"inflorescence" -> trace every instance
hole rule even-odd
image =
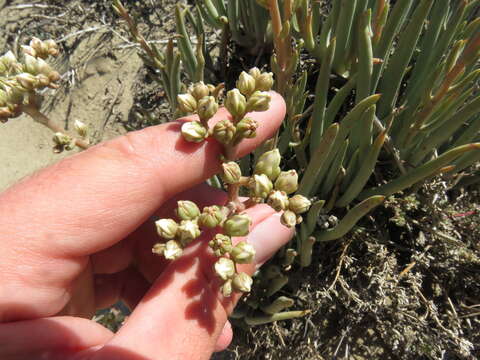
[[[55,152],[61,152],[65,150],[71,150],[77,146],[85,150],[89,145],[87,135],[87,126],[76,119],[74,125],[74,130],[80,138],[69,135],[62,127],[40,112],[39,107],[40,90],[47,88],[55,89],[59,87],[58,83],[61,78],[60,74],[56,71],[46,62],[47,58],[59,56],[59,47],[52,39],[43,41],[34,37],[29,44],[21,46],[22,56],[17,58],[11,50],[0,57],[0,122],[6,122],[10,119],[25,113],[37,122],[51,129],[54,133],[53,139]]]
[[[223,282],[222,294],[227,297],[234,292],[250,292],[253,280],[248,274],[237,271],[237,264],[253,263],[256,250],[244,240],[233,245],[232,237],[243,237],[248,235],[252,220],[244,210],[258,203],[265,203],[278,212],[282,212],[281,219],[282,224],[288,227],[293,227],[302,221],[301,213],[307,212],[311,204],[310,200],[301,195],[292,195],[298,190],[298,176],[295,170],[281,171],[281,156],[278,149],[269,150],[259,157],[251,176],[245,176],[233,158],[236,147],[243,139],[255,137],[258,124],[248,113],[268,110],[271,99],[269,92],[273,85],[273,73],[262,72],[257,68],[253,68],[248,73],[242,72],[237,82],[237,87],[227,92],[223,104],[230,114],[229,118],[221,119],[211,127],[208,122],[218,112],[222,86],[216,86],[199,82],[190,86],[188,93],[178,96],[179,109],[185,113],[196,113],[199,119],[184,123],[181,130],[182,135],[186,141],[199,143],[211,136],[224,146],[224,153],[222,157],[222,171],[220,175],[228,194],[227,206],[207,206],[201,212],[196,204],[190,201],[179,201],[176,211],[177,219],[161,219],[156,222],[157,232],[167,242],[158,242],[153,249],[154,254],[163,255],[166,259],[175,260],[181,256],[185,247],[199,237],[204,229],[218,229],[218,233],[207,243],[218,259],[214,265],[214,271]],[[240,200],[239,194],[242,187],[248,195],[248,200]]]
[[[22,45],[23,59],[17,59],[14,54],[10,51],[0,57],[0,121],[5,122],[10,118],[18,117],[22,112],[20,107],[28,101],[28,97],[36,91],[47,87],[52,88],[57,88],[60,77],[59,73],[53,70],[49,64],[44,60],[51,56],[56,56],[60,53],[57,44],[52,40],[41,41],[41,40],[33,37],[28,46]]]

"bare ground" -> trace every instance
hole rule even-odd
[[[45,100],[42,109],[48,116],[63,124],[68,131],[75,119],[88,124],[91,143],[97,143],[125,133],[129,129],[145,126],[133,116],[135,108],[146,101],[150,102],[150,107],[161,108],[165,100],[154,85],[144,87],[146,72],[134,46],[128,40],[128,36],[117,23],[118,21],[108,6],[110,2],[80,1],[9,1],[1,0],[0,5],[0,47],[2,54],[8,50],[17,51],[19,45],[27,43],[33,35],[43,39],[50,38],[57,40],[62,49],[61,56],[54,63],[55,67],[62,75],[62,86],[57,90],[49,90],[44,93]],[[34,122],[26,115],[12,120],[0,127],[0,191],[33,172],[70,154],[58,154],[52,152],[52,134],[49,130]],[[166,40],[174,27],[170,16],[160,16],[154,12],[150,17],[149,29],[156,29],[149,34],[151,39],[162,41]],[[163,1],[162,11],[172,14],[173,1]],[[141,11],[143,6],[136,6]]]

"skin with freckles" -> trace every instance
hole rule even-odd
[[[93,147],[43,170],[12,187],[0,195],[0,360],[37,359],[87,360],[209,359],[212,353],[225,348],[231,342],[232,330],[227,318],[239,297],[223,298],[219,291],[220,283],[211,269],[215,259],[207,245],[214,231],[206,232],[186,249],[181,258],[172,262],[152,254],[151,248],[158,240],[153,219],[173,217],[177,200],[192,200],[201,207],[226,203],[226,194],[207,186],[204,181],[220,171],[221,146],[213,140],[199,144],[187,143],[180,135],[180,121],[141,130]],[[292,231],[280,224],[279,215],[266,205],[258,205],[247,210],[253,221],[250,234],[234,241],[248,240],[257,251],[254,264],[239,265],[239,270],[251,274],[292,237]],[[256,138],[243,141],[237,149],[236,157],[245,155],[274,134],[285,116],[285,103],[279,95],[273,93],[269,111],[250,114],[260,123]],[[97,309],[107,307],[121,299],[134,311],[116,335],[89,319]],[[212,122],[231,116],[223,109],[219,110]]]

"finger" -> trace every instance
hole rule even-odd
[[[117,242],[140,225],[165,201],[177,193],[202,182],[220,170],[219,156],[223,148],[215,141],[208,141],[201,144],[187,143],[180,135],[180,122],[174,122],[144,129],[93,147],[88,150],[66,159],[42,171],[11,188],[0,196],[0,216],[2,220],[4,236],[8,243],[21,243],[25,248],[54,256],[66,257],[87,255],[105,249]],[[285,103],[278,94],[272,93],[271,108],[267,111],[248,115],[260,122],[256,137],[242,142],[238,148],[237,156],[245,155],[274,134],[285,116]],[[227,116],[226,110],[221,110],[212,121],[217,121]]]
[[[94,283],[93,278],[91,263],[88,263],[83,270],[68,287],[68,293],[70,300],[57,315],[82,317],[89,319],[94,315],[95,311]]]
[[[133,259],[134,255],[133,248],[135,248],[137,254],[136,259],[139,264],[140,268],[147,268],[154,259],[156,269],[162,263],[156,255],[155,257],[151,250],[154,244],[161,240],[158,236],[155,229],[155,217],[151,217],[125,239],[120,242],[115,244],[108,248],[92,255],[91,257],[94,273],[99,274],[111,274],[122,271],[128,267]],[[156,211],[157,216],[163,218],[175,218],[175,211],[178,200],[189,200],[195,202],[201,210],[206,206],[226,203],[227,196],[225,192],[214,188],[205,183],[202,183],[175,196],[164,203],[161,208]],[[160,272],[156,271],[153,278],[156,278]]]
[[[137,306],[143,296],[146,294],[151,286],[135,268],[131,267],[119,274],[107,275],[101,274],[96,276],[95,283],[95,297],[97,309],[103,309],[111,306],[121,299],[125,302],[128,307],[132,310]],[[215,351],[222,351],[228,347],[232,340],[233,334],[231,324],[227,321],[215,345]]]
[[[155,219],[151,218],[127,238],[136,243],[135,260],[140,271],[147,280],[153,283],[159,275],[168,265],[171,262],[152,253],[152,246],[162,240],[157,234],[154,223]],[[222,205],[226,203],[227,197],[224,191],[219,190],[207,185],[205,182],[175,196],[162,205],[161,209],[157,213],[158,217],[163,218],[176,218],[175,211],[178,200],[190,200],[194,202],[202,209],[206,206],[217,205]]]
[[[201,182],[220,170],[219,156],[221,148],[215,141],[193,144],[185,142],[179,134],[180,126],[178,122],[145,129],[96,146],[49,167],[0,194],[0,221],[2,225],[2,241],[0,245],[0,273],[4,275],[0,290],[0,321],[17,320],[41,316],[51,316],[61,310],[70,299],[67,287],[84,270],[87,262],[85,256],[105,249],[117,243],[141,224],[167,199],[174,194]],[[260,122],[257,138],[242,142],[237,152],[238,156],[245,154],[272,135],[280,124],[285,113],[285,103],[279,95],[272,93],[272,105],[269,111],[250,114]],[[227,115],[224,110],[215,117],[215,121]],[[25,288],[22,292],[14,291],[20,287]]]
[[[56,359],[67,359],[70,355],[82,350],[106,343],[113,335],[111,332],[99,324],[92,321],[80,318],[68,317],[55,317],[35,320],[31,320],[0,324],[0,359],[5,360]]]
[[[272,256],[276,253],[278,249],[289,241],[293,235],[293,230],[280,224],[280,213],[275,213],[267,218],[254,228],[250,234],[244,238],[234,238],[235,242],[245,240],[253,245],[256,251],[254,262],[251,264],[242,264],[238,265],[238,271],[247,273],[251,275]],[[231,313],[241,296],[241,293],[233,293],[231,297],[226,298],[220,295],[221,302],[227,313]],[[210,267],[204,270],[206,275],[211,276],[209,282],[218,288],[221,283],[217,276],[211,271],[213,264]]]
[[[111,274],[119,272],[127,268],[130,264],[133,258],[133,249],[135,242],[131,239],[125,239],[113,245],[106,249],[92,255],[91,260],[93,268],[93,272],[96,274]]]
[[[186,251],[182,257],[171,264],[162,274],[114,338],[100,350],[94,359],[101,359],[115,353],[120,348],[147,358],[160,354],[165,358],[182,358],[209,359],[232,307],[224,308],[218,289],[213,289],[211,285],[212,275],[205,272],[202,262],[207,256],[207,242],[201,242]],[[258,251],[257,261],[262,262],[290,239],[293,232],[280,224],[278,215],[274,214],[263,219],[252,231],[248,238]],[[252,273],[255,267],[253,265],[244,269]],[[266,211],[261,206],[259,212]]]
[[[137,269],[132,266],[122,272],[110,275],[103,274],[95,275],[95,303],[97,309],[103,309],[111,306],[120,300],[123,300],[130,309],[135,308],[142,298],[147,292],[151,285],[140,273]]]
[[[213,351],[217,352],[225,350],[230,344],[232,340],[233,336],[233,332],[232,328],[231,323],[227,320],[222,330],[220,335],[217,340]]]

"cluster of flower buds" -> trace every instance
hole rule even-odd
[[[59,48],[57,44],[56,44],[54,40],[50,39],[43,41],[35,37],[33,37],[28,46],[26,45],[22,45],[22,49],[24,53],[36,58],[47,59],[50,55],[55,57],[59,55]]]
[[[53,151],[56,153],[60,153],[64,151],[70,151],[74,149],[76,145],[76,139],[68,134],[60,132],[58,132],[53,135],[54,146]],[[75,131],[81,138],[86,139],[88,131],[87,125],[82,122],[76,119],[73,127]]]
[[[252,111],[267,111],[271,99],[268,91],[273,87],[273,73],[262,72],[257,68],[253,68],[248,72],[242,72],[237,82],[237,87],[227,92],[224,102],[224,106],[231,114],[231,119],[220,120],[211,130],[208,126],[208,120],[218,111],[218,97],[210,95],[215,88],[211,85],[206,85],[201,82],[191,86],[187,94],[182,94],[177,97],[180,110],[187,113],[198,113],[199,121],[186,122],[182,127],[183,138],[191,142],[202,142],[210,135],[224,145],[237,145],[242,139],[255,137],[258,125],[255,120],[244,115]]]
[[[75,147],[75,139],[70,136],[67,134],[60,132],[56,132],[53,137],[54,147],[53,151],[56,153],[60,153],[60,152],[73,150]]]
[[[209,242],[209,246],[218,259],[214,265],[214,271],[223,282],[221,289],[223,295],[228,297],[234,292],[250,292],[253,281],[247,273],[238,273],[236,264],[252,263],[255,253],[254,247],[243,240],[233,246],[232,237],[242,237],[248,235],[251,222],[250,217],[242,212],[248,204],[265,202],[278,212],[282,211],[281,222],[288,227],[293,227],[302,221],[301,214],[307,211],[312,203],[302,195],[291,195],[298,190],[298,176],[295,170],[282,171],[280,167],[281,157],[279,150],[275,149],[260,156],[251,176],[243,176],[239,165],[227,157],[223,158],[221,178],[228,189],[229,201],[226,206],[215,206],[205,207],[202,213],[194,202],[182,201],[178,203],[177,213],[180,223],[172,219],[161,219],[156,222],[158,234],[167,242],[155,244],[153,252],[173,260],[181,255],[185,246],[201,235],[201,228],[215,228],[219,231]],[[179,95],[178,100],[180,110],[186,113],[198,113],[199,120],[186,123],[182,126],[182,135],[187,141],[200,142],[210,135],[226,147],[224,149],[231,149],[243,139],[256,137],[257,123],[246,115],[253,111],[265,111],[269,108],[270,96],[268,92],[274,83],[272,73],[263,73],[256,67],[247,72],[242,72],[234,89],[227,92],[224,105],[231,115],[230,119],[220,120],[212,129],[208,129],[208,120],[215,115],[218,109],[218,93],[212,85],[206,85],[202,82],[192,85],[187,94]],[[242,204],[238,196],[240,187],[248,188],[249,200]]]
[[[257,203],[265,202],[277,212],[284,211],[281,218],[282,224],[288,227],[293,227],[301,222],[303,218],[299,215],[308,211],[311,205],[310,200],[299,194],[288,197],[297,191],[298,187],[298,173],[294,170],[282,171],[280,167],[281,156],[277,148],[261,155],[254,169],[254,174],[250,177],[242,176],[240,166],[234,162],[230,162],[222,164],[222,172],[221,177],[224,182],[231,185],[236,184],[240,186],[245,186],[249,189],[250,199]]]
[[[212,206],[204,207],[202,213],[195,203],[188,201],[178,201],[176,212],[179,221],[166,218],[156,221],[157,233],[167,242],[157,243],[152,250],[155,254],[162,255],[167,259],[174,260],[181,256],[185,247],[200,236],[203,230],[217,228],[222,230],[208,244],[219,259],[214,266],[215,273],[225,282],[221,289],[225,296],[229,296],[234,291],[244,292],[250,290],[252,280],[247,274],[237,273],[235,264],[251,263],[255,255],[255,249],[243,240],[234,246],[231,241],[233,236],[248,236],[251,219],[247,214],[231,214],[227,208],[222,206]]]
[[[0,121],[4,122],[11,118],[19,116],[22,113],[20,107],[28,96],[38,90],[46,87],[55,88],[59,87],[56,83],[60,78],[59,74],[51,68],[45,60],[49,56],[56,56],[59,52],[58,47],[53,40],[42,41],[34,37],[28,46],[22,46],[23,55],[23,59],[17,59],[14,54],[10,51],[0,57]]]
[[[205,84],[201,81],[190,86],[187,93],[178,95],[177,99],[178,105],[180,111],[188,114],[195,113],[199,116],[199,121],[194,121],[183,124],[182,129],[183,137],[190,142],[202,142],[208,135],[208,120],[214,116],[218,110],[219,106],[219,97],[222,87],[218,86],[216,87],[210,84]]]

